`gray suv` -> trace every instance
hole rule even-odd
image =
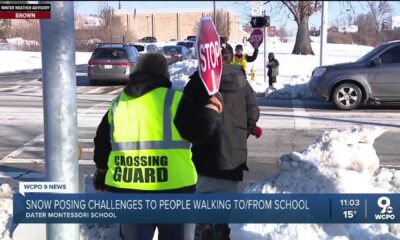
[[[134,46],[127,44],[100,44],[94,51],[89,61],[88,66],[88,77],[91,85],[95,85],[101,81],[121,81],[126,82],[129,80],[129,76],[133,71],[134,66],[136,63],[139,54],[137,50]]]
[[[380,45],[353,63],[346,63],[327,66],[322,66],[314,69],[309,85],[310,89],[317,98],[324,101],[333,101],[339,109],[348,110],[354,109],[363,104],[370,102],[380,103],[381,102],[400,102],[400,41],[392,41]]]

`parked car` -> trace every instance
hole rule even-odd
[[[187,36],[185,40],[188,41],[196,41],[197,36],[193,35],[188,35],[190,36]]]
[[[153,44],[139,43],[135,43],[131,45],[133,46],[138,50],[139,54],[152,53],[160,53],[161,51],[162,50],[158,48],[157,45]]]
[[[196,56],[195,46],[195,42],[193,41],[181,41],[177,43],[177,45],[186,47],[189,51],[189,55],[193,58],[197,57]]]
[[[154,37],[146,36],[148,37],[144,37],[138,40],[138,42],[153,43],[157,42],[157,39]]]
[[[129,80],[129,76],[133,69],[139,55],[138,51],[134,46],[127,44],[112,44],[107,43],[103,44],[99,44],[94,51],[88,63],[88,77],[91,85],[94,85],[101,81],[122,81],[126,82]]]
[[[163,47],[163,53],[167,60],[168,64],[171,64],[176,62],[185,60],[191,57],[189,55],[189,51],[186,47],[177,45],[168,45]]]
[[[351,110],[369,102],[400,102],[400,40],[389,42],[380,45],[365,55],[355,62],[351,63],[347,63],[318,67],[313,71],[309,86],[315,96],[324,101],[333,101],[338,108],[345,110]]]

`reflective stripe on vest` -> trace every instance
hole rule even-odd
[[[195,185],[197,181],[197,174],[191,158],[190,143],[186,141],[181,137],[172,120],[177,110],[182,94],[165,88],[157,88],[139,98],[134,98],[122,93],[117,97],[111,106],[108,118],[110,125],[110,137],[112,148],[108,161],[108,170],[106,176],[106,185],[123,189],[155,191],[162,190],[169,190],[181,188],[188,186]]]

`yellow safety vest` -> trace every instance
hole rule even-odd
[[[115,99],[110,108],[108,116],[108,120],[110,124],[110,134],[112,149],[108,159],[108,170],[106,176],[105,184],[117,188],[123,189],[157,191],[160,190],[171,190],[185,187],[195,185],[197,181],[197,175],[195,167],[191,159],[190,143],[183,139],[177,130],[173,121],[180,101],[182,97],[182,92],[176,91],[161,87],[151,91],[144,95],[136,98],[128,95],[123,92]]]
[[[247,73],[247,60],[245,56],[246,55],[242,55],[242,57],[240,58],[235,55],[233,60],[232,63],[234,65],[242,66],[245,72]]]

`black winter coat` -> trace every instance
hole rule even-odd
[[[175,120],[175,124],[182,137],[193,143],[192,150],[193,155],[192,159],[196,167],[198,174],[215,178],[239,181],[243,180],[243,170],[248,170],[246,165],[247,159],[247,139],[249,134],[253,132],[259,117],[259,109],[256,103],[254,92],[245,77],[244,70],[240,67],[228,64],[223,66],[220,90],[224,100],[224,110],[220,118],[213,118],[202,115],[202,121],[208,121],[207,125],[213,128],[203,128],[198,124],[199,112],[207,102],[209,97],[197,72],[192,75],[190,80],[184,90],[184,95],[180,104]],[[213,125],[211,121],[218,121]]]

